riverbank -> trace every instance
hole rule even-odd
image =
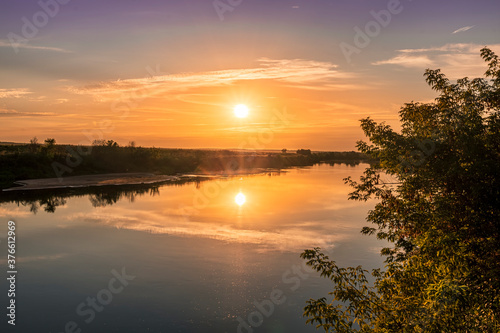
[[[85,188],[107,186],[124,186],[160,184],[170,182],[176,182],[194,180],[205,180],[222,177],[226,177],[267,173],[281,173],[286,171],[275,169],[253,169],[251,170],[240,170],[239,172],[228,174],[186,174],[173,176],[171,175],[160,175],[149,173],[113,173],[75,176],[56,178],[46,178],[23,180],[14,182],[16,186],[7,188],[2,190],[3,192],[57,189]]]
[[[55,188],[78,186],[88,186],[85,179],[98,179],[109,174],[142,174],[138,179],[121,179],[114,176],[110,179],[93,180],[89,181],[96,186],[170,181],[180,174],[200,174],[214,175],[243,173],[248,170],[265,169],[283,169],[293,167],[308,166],[323,162],[330,163],[344,163],[352,165],[367,161],[367,156],[354,152],[314,152],[302,149],[292,152],[285,151],[279,152],[262,151],[179,149],[147,148],[130,146],[120,147],[114,144],[110,145],[77,146],[69,145],[44,145],[0,145],[0,189],[17,189],[16,185],[22,185],[24,189]],[[75,184],[69,183],[76,180]]]
[[[14,184],[21,186],[12,187],[2,190],[6,192],[11,191],[43,190],[50,189],[75,188],[105,186],[128,185],[134,185],[153,184],[180,180],[181,177],[165,175],[157,175],[149,173],[114,173],[112,174],[106,174],[88,175],[54,178],[50,178],[23,180],[14,182]]]

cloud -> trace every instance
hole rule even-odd
[[[294,252],[312,245],[324,247],[330,246],[334,243],[348,237],[346,233],[339,232],[334,235],[325,235],[323,231],[315,230],[316,224],[312,222],[305,222],[301,225],[297,225],[279,230],[268,230],[242,229],[229,225],[222,225],[218,223],[209,223],[189,220],[184,216],[185,212],[180,210],[171,215],[169,219],[165,218],[165,213],[161,214],[130,211],[127,215],[111,209],[107,213],[99,212],[73,214],[67,218],[73,221],[78,220],[96,223],[110,227],[158,234],[165,234],[186,237],[208,238],[233,243],[250,244],[259,245],[261,251],[274,250]]]
[[[0,109],[0,118],[3,117],[23,117],[21,118],[28,117],[37,117],[52,116],[56,116],[57,114],[56,113],[48,112],[20,112],[16,110],[10,109]]]
[[[23,210],[18,207],[10,208],[4,207],[0,207],[0,217],[5,217],[9,218],[20,217],[18,218],[30,216],[32,213],[28,212],[30,211]]]
[[[55,99],[53,103],[51,104],[60,104],[69,102],[69,99],[63,98],[58,98],[60,99]]]
[[[480,49],[484,47],[484,46],[476,44],[468,43],[454,43],[452,44],[446,44],[442,46],[438,47],[425,48],[413,49],[406,49],[398,50],[398,52],[403,53],[423,53],[436,52],[447,53],[451,52],[460,53],[469,53],[476,52],[479,54]],[[495,48],[495,45],[491,46]]]
[[[467,31],[473,28],[474,26],[474,25],[472,26],[466,26],[458,29],[452,32],[452,34],[454,34]]]
[[[24,256],[17,258],[17,262],[20,263],[36,262],[45,261],[52,261],[61,259],[69,256],[69,254],[65,253],[59,253],[61,254],[45,255],[25,256]],[[3,265],[7,263],[7,259],[1,259],[0,262]]]
[[[259,66],[252,68],[192,73],[167,74],[163,73],[151,77],[101,82],[81,87],[70,86],[66,88],[71,92],[78,94],[92,95],[99,101],[108,101],[114,99],[123,94],[133,94],[139,98],[146,96],[174,91],[183,91],[191,88],[230,85],[237,81],[248,80],[275,80],[291,84],[313,87],[335,83],[339,86],[343,85],[346,79],[354,78],[354,74],[337,70],[334,63],[297,59],[285,59],[275,60],[267,58],[258,58],[257,62]]]
[[[415,67],[419,68],[432,66],[435,63],[427,56],[423,55],[417,56],[405,54],[402,54],[387,60],[374,62],[373,65],[398,65],[406,67]]]
[[[10,41],[0,40],[0,47],[5,47],[17,49],[27,49],[38,50],[49,51],[65,53],[74,53],[71,51],[60,48],[55,47],[39,46],[30,45],[25,43],[11,43]]]
[[[32,93],[26,88],[22,88],[18,89],[0,89],[0,99],[3,98],[19,98],[23,96]]]
[[[372,65],[393,65],[405,67],[421,68],[423,70],[427,68],[440,68],[449,78],[454,79],[464,77],[483,77],[488,66],[480,56],[480,51],[485,45],[469,43],[454,43],[436,47],[413,49],[404,49],[398,50],[396,55],[390,59],[373,62]],[[487,46],[499,55],[500,52],[500,44],[496,44]]]

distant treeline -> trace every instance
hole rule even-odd
[[[95,141],[91,146],[57,145],[55,139],[46,139],[44,143],[39,143],[34,137],[29,144],[7,145],[0,145],[0,187],[4,188],[12,185],[14,181],[25,179],[62,177],[80,175],[106,173],[139,172],[148,172],[160,174],[199,173],[235,173],[243,170],[259,168],[275,168],[279,169],[295,166],[307,166],[322,162],[356,164],[363,161],[369,161],[365,155],[355,152],[312,152],[308,149],[300,149],[291,153],[284,149],[279,153],[265,153],[257,151],[244,151],[184,149],[146,148],[136,146],[132,143],[127,146],[120,146],[112,140],[103,140]]]

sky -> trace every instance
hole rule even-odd
[[[485,45],[500,54],[500,2],[496,0],[400,0],[105,0],[19,0],[0,3],[0,141],[27,142],[35,136],[41,141],[50,137],[58,142],[87,145],[97,139],[113,140],[124,146],[133,141],[138,145],[172,148],[207,148],[355,150],[356,142],[364,139],[358,120],[369,117],[398,129],[398,111],[407,102],[432,102],[436,95],[425,82],[423,75],[426,68],[441,69],[451,79],[482,76],[487,67],[478,52]],[[249,117],[236,118],[233,110],[240,103],[249,108]]]

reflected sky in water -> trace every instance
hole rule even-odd
[[[264,316],[261,325],[254,327],[254,332],[317,332],[312,326],[307,326],[301,312],[308,298],[326,296],[331,284],[314,273],[301,267],[300,253],[303,249],[321,246],[341,265],[363,265],[367,268],[380,267],[382,260],[378,253],[383,244],[371,237],[360,235],[367,211],[375,204],[347,201],[349,189],[342,179],[348,176],[359,177],[366,166],[317,165],[309,168],[288,170],[284,172],[192,182],[179,185],[117,192],[62,193],[56,198],[31,198],[0,204],[0,215],[4,220],[2,235],[6,234],[6,223],[9,218],[17,221],[19,313],[17,330],[24,331],[63,332],[67,322],[74,321],[83,332],[236,332],[241,319],[246,322],[257,309],[255,304],[270,299],[271,291],[278,289],[283,292],[284,304],[275,305],[270,317]],[[78,305],[108,286],[113,270],[119,271],[123,268],[136,278],[120,293],[113,295],[112,301],[88,323],[76,311]],[[1,249],[6,253],[6,238],[2,236]],[[0,263],[5,272],[6,264],[4,259]]]

